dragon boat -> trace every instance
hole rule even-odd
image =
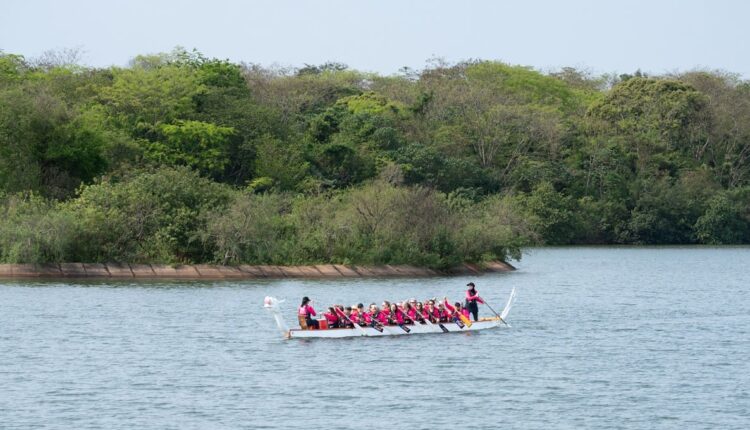
[[[352,328],[324,328],[318,329],[296,328],[290,329],[285,322],[280,307],[283,301],[271,296],[267,296],[264,301],[264,308],[272,314],[278,327],[286,339],[291,339],[369,337],[407,335],[434,333],[443,333],[477,331],[505,326],[510,327],[506,321],[507,316],[514,301],[516,293],[514,288],[511,292],[505,306],[500,314],[493,317],[483,318],[470,324],[460,325],[454,322],[433,323],[429,322],[424,324],[384,325],[378,328],[367,326],[356,325]]]

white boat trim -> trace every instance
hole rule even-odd
[[[399,326],[383,326],[383,331],[381,332],[371,327],[327,329],[322,330],[290,329],[285,323],[279,305],[282,301],[269,296],[264,299],[264,308],[271,312],[280,330],[286,339],[311,338],[335,338],[392,336],[418,334],[475,331],[499,327],[505,325],[502,321],[506,319],[515,298],[515,287],[511,292],[505,306],[499,317],[483,318],[473,323],[470,327],[466,326],[462,328],[453,322],[437,324],[408,324],[404,326],[411,331],[407,332]],[[447,330],[443,330],[441,326]]]

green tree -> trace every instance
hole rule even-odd
[[[197,121],[183,121],[179,120],[173,124],[162,124],[157,128],[162,137],[159,141],[150,143],[146,152],[147,157],[161,164],[170,165],[182,165],[191,167],[209,175],[218,176],[229,162],[228,141],[235,133],[234,129]]]

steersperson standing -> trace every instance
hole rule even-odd
[[[317,320],[313,318],[316,314],[314,308],[309,304],[311,301],[308,296],[303,297],[301,305],[298,310],[298,315],[304,317],[308,329],[319,329],[319,324]]]
[[[466,294],[466,299],[465,308],[472,314],[474,321],[478,321],[478,303],[485,304],[481,297],[480,298],[473,282],[467,284],[468,288]]]

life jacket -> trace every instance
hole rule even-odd
[[[314,309],[309,305],[300,306],[300,307],[298,311],[298,314],[303,316],[307,319],[311,318],[312,316],[316,316],[316,313]]]

